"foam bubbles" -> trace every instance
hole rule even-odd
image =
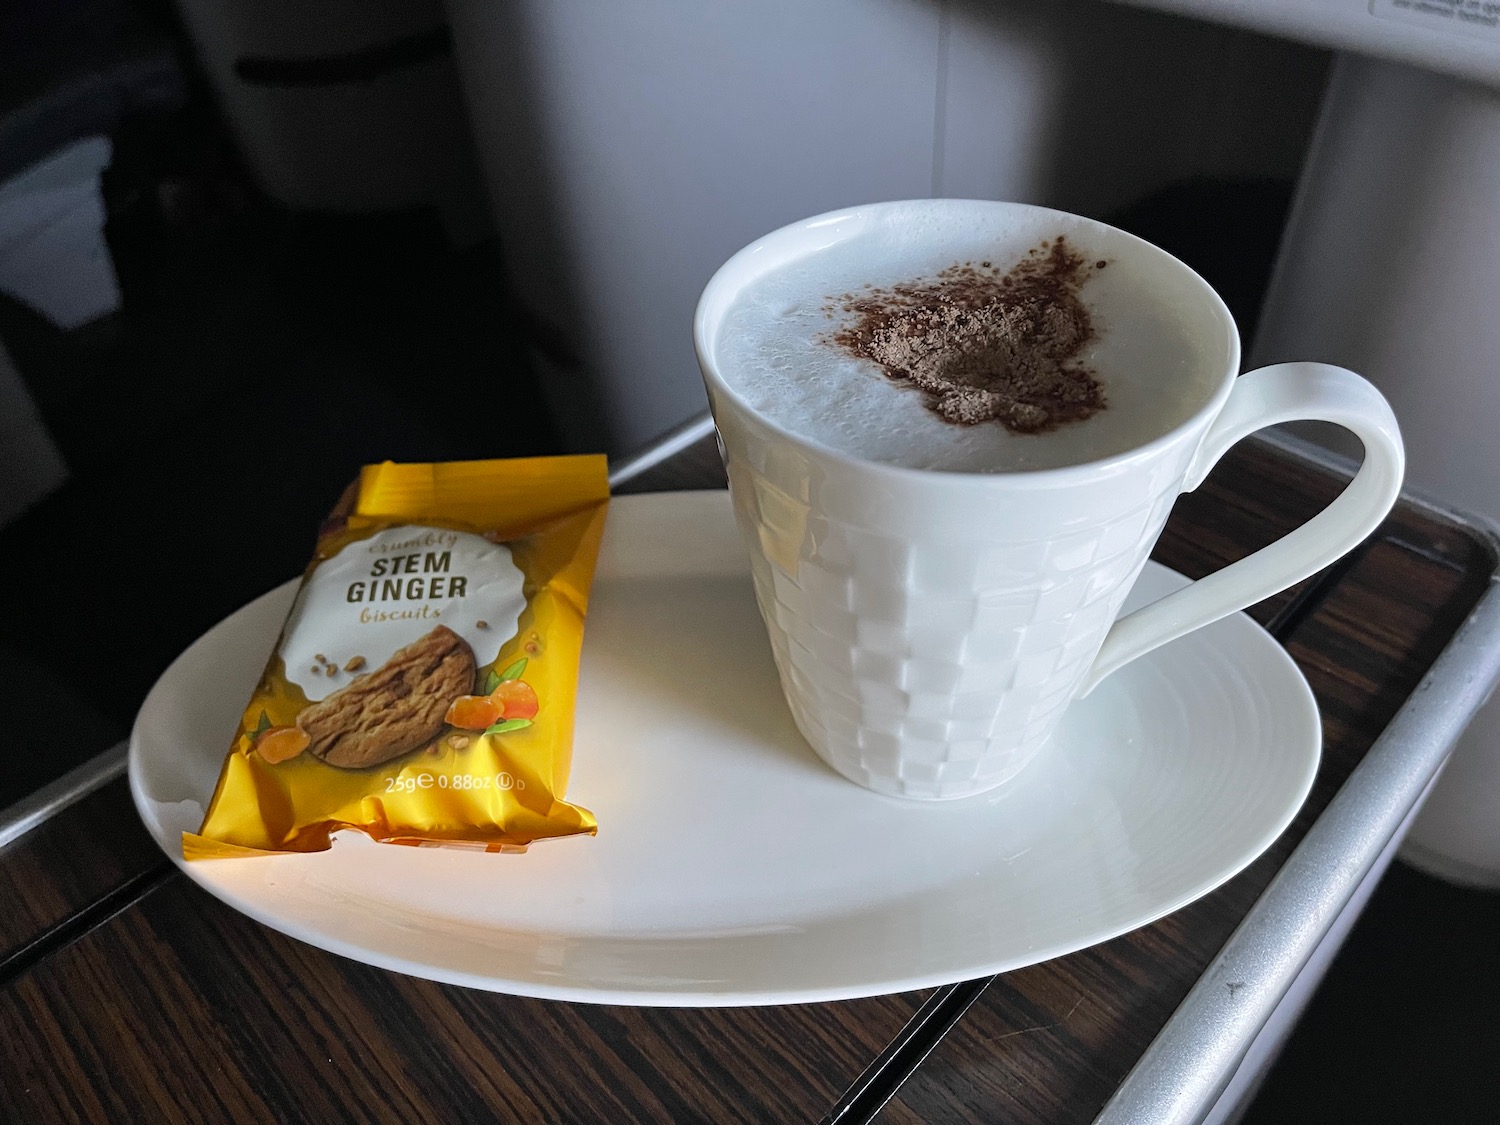
[[[922,469],[987,472],[1049,468],[1095,460],[1131,449],[1185,421],[1211,397],[1223,373],[1226,345],[1190,290],[1173,295],[1092,240],[1090,227],[992,231],[985,242],[934,213],[905,224],[894,218],[763,276],[744,290],[726,314],[715,339],[714,360],[721,375],[749,405],[775,423],[824,446],[864,459]],[[990,260],[1003,269],[1039,240],[1063,233],[1087,256],[1111,259],[1111,267],[1096,274],[1082,290],[1099,336],[1083,358],[1102,383],[1109,407],[1092,418],[1043,434],[1013,434],[996,422],[964,427],[948,423],[926,408],[922,392],[889,379],[876,364],[851,357],[829,339],[850,318],[839,310],[844,294],[931,276],[956,262]]]

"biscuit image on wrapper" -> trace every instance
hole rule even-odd
[[[301,712],[295,723],[309,738],[308,751],[328,764],[343,769],[363,769],[377,766],[424,746],[446,729],[445,711],[453,700],[474,691],[477,672],[476,658],[467,641],[445,626],[438,626],[418,640],[396,651],[383,665]]]

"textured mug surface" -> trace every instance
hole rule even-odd
[[[1361,540],[1393,502],[1401,476],[1399,436],[1383,400],[1361,397],[1368,385],[1351,373],[1307,364],[1323,387],[1309,399],[1299,388],[1308,378],[1293,365],[1265,370],[1261,397],[1240,409],[1232,433],[1210,434],[1235,389],[1240,344],[1230,314],[1206,283],[1162,251],[1112,228],[1037,208],[970,200],[921,204],[971,211],[974,223],[1033,224],[1038,238],[1063,219],[1106,241],[1110,257],[1142,256],[1223,339],[1216,390],[1193,416],[1124,454],[1057,469],[991,473],[925,471],[865,461],[820,446],[767,420],[726,384],[713,358],[725,311],[755,278],[816,251],[831,229],[897,203],[854,209],[783,228],[745,249],[717,272],[698,305],[696,341],[757,596],[788,703],[798,727],[819,756],[841,775],[878,792],[910,798],[951,799],[990,790],[1016,775],[1044,746],[1070,704],[1108,655],[1111,667],[1299,580]],[[1175,614],[1162,601],[1117,654],[1099,652],[1177,497],[1242,433],[1287,417],[1326,417],[1354,428],[1381,465],[1341,520],[1331,508],[1276,547],[1301,535],[1306,557],[1259,566],[1252,557],[1199,584],[1198,602]]]

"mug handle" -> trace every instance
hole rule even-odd
[[[1181,491],[1193,491],[1231,446],[1262,427],[1300,419],[1334,422],[1353,432],[1364,443],[1364,461],[1350,484],[1327,508],[1277,541],[1114,622],[1077,693],[1081,698],[1117,668],[1161,645],[1284,590],[1346,554],[1374,530],[1393,506],[1403,479],[1405,455],[1397,423],[1388,403],[1375,387],[1351,371],[1322,363],[1297,362],[1273,365],[1239,376],[1222,410],[1203,439],[1189,467]]]

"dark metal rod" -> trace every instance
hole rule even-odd
[[[822,1120],[820,1125],[867,1125],[932,1051],[996,977],[992,976],[944,986],[930,997],[879,1056],[872,1062]]]

